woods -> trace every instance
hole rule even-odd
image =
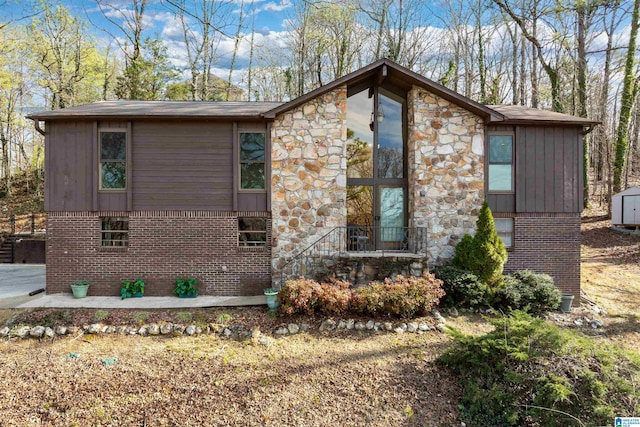
[[[531,0],[445,0],[437,5],[423,0],[339,0],[331,2],[301,1],[273,3],[196,0],[130,0],[123,2],[100,0],[79,6],[66,2],[0,0],[0,196],[12,194],[12,177],[20,172],[42,177],[42,137],[24,116],[36,110],[62,108],[102,100],[211,100],[286,101],[314,89],[384,56],[481,103],[492,104],[518,104],[592,118],[603,123],[584,137],[585,199],[595,205],[608,206],[611,194],[640,183],[640,114],[638,104],[640,81],[637,42],[639,0]],[[281,24],[266,28],[260,21],[266,13],[277,13]]]

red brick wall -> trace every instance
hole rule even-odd
[[[269,216],[263,212],[163,211],[131,212],[49,212],[47,218],[47,251],[46,287],[47,293],[70,292],[70,284],[77,280],[89,280],[90,286],[89,295],[119,295],[120,280],[140,277],[146,282],[145,295],[154,296],[172,295],[177,277],[194,277],[198,279],[198,288],[201,295],[261,295],[263,289],[271,286],[271,248],[269,243],[266,248],[239,248],[237,242],[237,216]],[[101,216],[129,216],[129,248],[101,248]],[[267,241],[270,242],[270,218],[267,222]]]
[[[523,269],[529,269],[537,272],[551,275],[563,294],[571,294],[575,295],[574,304],[579,304],[580,286],[580,214],[552,214],[517,214],[514,220],[514,247],[508,254],[509,258],[505,268],[505,273]]]

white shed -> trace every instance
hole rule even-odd
[[[632,187],[617,194],[612,197],[612,225],[617,226],[640,226],[640,187]]]

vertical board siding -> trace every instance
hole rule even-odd
[[[267,197],[266,193],[238,193],[238,211],[265,211],[267,208]]]
[[[98,191],[98,210],[105,211],[127,211],[127,193],[122,191]]]
[[[506,212],[511,213],[515,211],[515,198],[514,194],[487,194],[487,201],[489,206],[493,212]]]
[[[47,177],[45,181],[46,211],[84,211],[92,209],[93,199],[93,141],[94,130],[92,121],[56,121],[55,123],[47,122],[46,155]]]
[[[516,132],[516,212],[580,212],[581,206],[580,168],[577,162],[581,162],[580,153],[580,139],[579,128],[551,126],[546,127],[534,126],[519,126]]]
[[[132,143],[134,167],[132,181],[133,185],[133,210],[171,209],[180,210],[202,209],[209,210],[233,210],[233,155],[233,124],[216,122],[175,122],[137,121],[132,124]]]

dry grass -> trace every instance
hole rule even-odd
[[[583,220],[582,231],[582,260],[581,273],[583,294],[606,310],[607,315],[604,319],[605,327],[601,336],[603,341],[613,343],[629,350],[639,351],[640,342],[640,237],[621,233],[611,230],[609,221],[605,216],[590,212]]]
[[[219,339],[213,336],[165,338],[116,337],[70,338],[39,342],[31,340],[0,343],[0,373],[6,386],[0,389],[0,425],[96,425],[201,426],[205,425],[322,426],[457,425],[459,391],[454,380],[431,363],[450,339],[436,332],[422,335],[408,334],[353,335],[342,337],[313,336],[305,334],[272,341],[266,346]],[[108,367],[102,361],[118,359]],[[70,353],[78,353],[78,358],[69,357]]]

